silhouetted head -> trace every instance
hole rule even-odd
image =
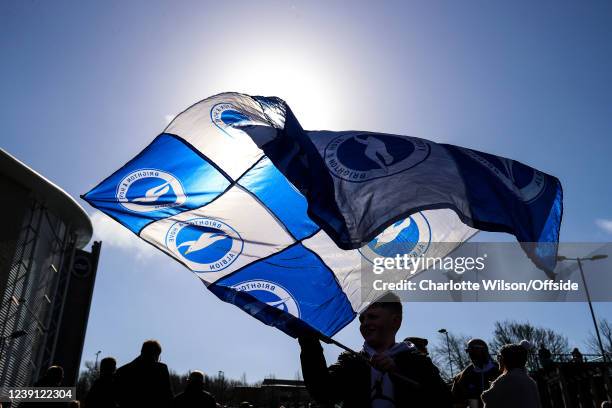
[[[200,388],[202,388],[204,384],[204,373],[198,370],[195,370],[190,373],[188,378],[188,382],[191,387]]]
[[[574,348],[571,353],[572,357],[573,357],[573,361],[578,362],[583,362],[583,356],[581,352],[580,352],[578,348]]]
[[[45,383],[50,386],[59,386],[63,380],[64,372],[63,367],[56,365],[49,367],[46,372],[44,377],[45,379]]]
[[[157,362],[162,351],[160,343],[156,340],[148,340],[143,343],[141,350],[141,356],[144,360],[152,362]]]
[[[429,354],[427,348],[428,344],[428,340],[424,338],[414,337],[408,337],[403,341],[407,342],[412,343],[416,348],[418,352],[424,355],[428,355]]]
[[[401,325],[402,319],[402,305],[399,298],[394,293],[387,293],[369,306],[359,315],[360,327],[360,331],[366,343],[375,350],[379,352],[383,351],[391,347],[395,342],[395,336]]]
[[[485,341],[481,339],[474,338],[468,341],[466,351],[468,353],[471,360],[475,365],[479,366],[483,366],[490,359],[488,347]]]
[[[101,359],[99,371],[100,369],[100,376],[112,376],[114,373],[116,369],[116,360],[112,357],[106,357],[106,358]]]
[[[500,349],[499,354],[499,360],[500,364],[504,369],[508,371],[517,368],[524,368],[527,362],[528,356],[528,351],[522,346],[518,344],[506,344]]]
[[[526,349],[528,352],[531,351],[532,347],[532,343],[525,339],[521,340],[519,343],[519,345]]]

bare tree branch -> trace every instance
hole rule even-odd
[[[471,338],[463,335],[456,335],[449,332],[448,335],[448,343],[445,335],[440,332],[437,343],[432,349],[430,354],[433,362],[437,365],[440,370],[442,376],[447,379],[452,379],[451,372],[455,375],[459,373],[464,368],[470,364],[470,359],[465,350],[467,341]],[[450,359],[449,356],[449,347],[450,349]]]
[[[599,320],[599,329],[605,353],[612,354],[612,323],[606,319]],[[594,332],[591,331],[587,340],[586,341],[587,348],[594,354],[600,354],[599,343],[596,336]]]

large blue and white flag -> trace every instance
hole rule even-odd
[[[227,92],[201,101],[177,116],[164,131],[138,155],[82,197],[87,201],[194,272],[215,295],[293,336],[312,329],[330,337],[350,322],[376,294],[361,292],[360,275],[362,262],[398,254],[443,256],[480,229],[503,230],[532,241],[533,235],[521,235],[514,232],[520,227],[531,234],[552,191],[557,191],[558,199],[546,209],[548,234],[538,234],[539,241],[557,241],[560,218],[560,188],[556,179],[511,161],[462,149],[409,137],[358,132],[304,132],[282,100]],[[505,197],[514,198],[534,210],[526,214],[523,206],[517,211],[514,201],[490,209],[496,202],[480,198],[505,187]],[[492,214],[499,217],[479,219],[480,214]],[[437,242],[456,243],[442,246],[430,245]],[[532,180],[523,181],[524,174],[532,174]],[[483,176],[490,185],[480,185]]]

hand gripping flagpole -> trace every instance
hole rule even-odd
[[[348,352],[354,356],[363,360],[373,367],[370,359],[366,358],[362,353],[360,353],[337,341],[332,338],[319,333],[319,339],[327,344],[331,344],[335,345],[344,350]],[[421,384],[420,383],[400,374],[392,372],[388,372],[389,375],[394,377],[407,384],[416,388],[420,388]]]

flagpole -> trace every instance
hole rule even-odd
[[[320,333],[320,337],[322,341],[328,344],[333,344],[354,355],[361,356],[359,353],[345,345],[337,341],[330,337],[325,336],[321,334]]]
[[[372,366],[370,359],[366,358],[363,354],[359,353],[345,345],[337,341],[330,337],[325,336],[319,332],[319,336],[322,341],[328,344],[333,344],[350,353],[355,356],[364,360],[371,366]],[[417,388],[421,387],[420,383],[402,375],[392,372],[388,372],[388,374]]]

